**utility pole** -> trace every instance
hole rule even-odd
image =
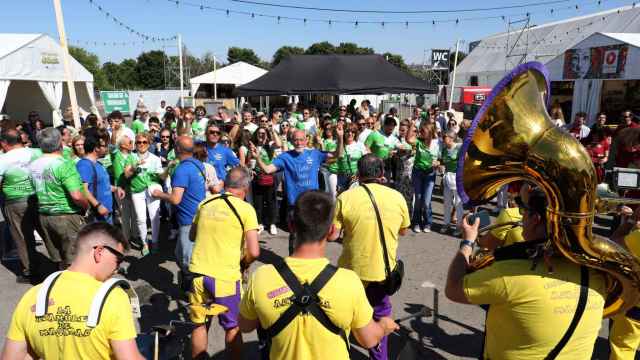
[[[70,101],[72,110],[72,114],[74,122],[74,126],[78,129],[81,127],[79,115],[77,99],[74,82],[72,75],[71,66],[69,58],[70,58],[66,36],[64,25],[63,15],[60,0],[53,0],[57,26],[59,34],[60,43],[63,50],[63,63]]]
[[[184,106],[184,86],[183,65],[183,56],[182,41],[181,34],[177,35],[178,44],[179,60],[180,82],[180,107],[183,108]]]
[[[451,87],[449,98],[449,109],[447,110],[452,110],[453,94],[455,90],[455,84],[457,65],[459,49],[460,39],[458,39],[456,43],[456,51],[454,59],[454,65],[452,78]]]
[[[217,100],[217,79],[216,66],[217,68],[216,61],[216,57],[214,53],[213,58],[214,62],[213,67],[214,82],[213,86],[214,94],[214,100]]]

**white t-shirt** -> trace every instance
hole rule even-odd
[[[253,123],[247,123],[249,124],[244,124],[243,127],[244,130],[248,130],[252,135],[257,129],[258,127],[259,126]]]
[[[357,142],[364,144],[368,136],[371,134],[372,130],[365,128],[358,136]]]
[[[131,141],[135,141],[135,133],[129,128],[124,125],[121,125],[122,132],[120,132],[120,136],[128,136]],[[110,136],[113,136],[113,129],[111,128],[108,129]],[[116,141],[118,140],[117,138]]]

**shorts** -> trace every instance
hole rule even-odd
[[[239,306],[241,298],[240,285],[240,280],[236,281],[225,281],[206,276],[197,276],[192,283],[192,290],[189,294],[189,302],[193,305],[200,305],[212,302],[227,307],[228,311],[218,316],[219,323],[224,330],[229,330],[238,327],[239,310]],[[196,324],[203,324],[208,320],[203,311],[191,308],[190,313],[190,320]]]

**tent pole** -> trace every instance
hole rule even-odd
[[[460,40],[459,38],[456,43],[456,53],[454,59],[454,65],[452,79],[450,95],[449,100],[449,106],[448,110],[452,110],[453,95],[455,90],[455,84],[457,65]]]
[[[62,10],[60,0],[53,0],[58,31],[59,32],[60,44],[63,49],[63,62],[65,74],[69,95],[74,123],[75,128],[79,129],[81,127],[79,115],[77,99],[74,82],[72,76],[71,66],[69,58],[70,57],[67,43]]]
[[[180,107],[183,108],[184,106],[184,81],[183,72],[182,45],[182,41],[181,34],[178,34],[177,37],[178,42],[179,58],[180,81]],[[195,93],[194,96],[195,98]]]
[[[214,100],[217,100],[217,82],[216,65],[216,57],[214,53],[213,57],[214,63],[213,68],[214,74],[213,72],[214,78],[214,82],[213,86],[214,94]]]

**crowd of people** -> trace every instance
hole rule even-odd
[[[487,321],[486,358],[542,357],[552,349],[558,333],[547,334],[535,350],[526,350],[529,332],[521,322],[508,320],[519,292],[526,293],[526,287],[494,282],[497,272],[477,272],[467,276],[465,270],[477,236],[478,223],[469,225],[456,186],[459,149],[471,123],[437,107],[415,108],[410,116],[401,119],[396,108],[380,113],[366,100],[359,105],[338,106],[332,113],[319,113],[314,107],[295,104],[269,114],[251,111],[232,112],[222,106],[209,116],[204,107],[186,108],[163,105],[153,112],[139,105],[129,126],[120,112],[114,111],[104,119],[94,113],[85,117],[80,130],[67,125],[47,128],[33,111],[24,123],[5,119],[0,126],[0,176],[2,180],[3,211],[21,263],[17,282],[46,281],[28,291],[15,310],[2,359],[23,359],[27,352],[46,358],[139,358],[131,316],[123,310],[124,293],[118,289],[104,303],[93,332],[82,324],[93,296],[77,296],[73,286],[97,290],[116,271],[131,243],[144,257],[159,252],[163,226],[175,242],[175,260],[180,270],[179,281],[189,298],[191,321],[197,325],[191,336],[193,358],[205,358],[212,302],[227,308],[217,318],[225,333],[225,345],[230,358],[242,358],[242,333],[257,330],[269,359],[349,358],[349,333],[376,359],[388,359],[387,336],[399,327],[391,317],[391,296],[398,290],[394,278],[402,275],[402,262],[397,259],[398,238],[408,231],[427,233],[435,229],[464,239],[450,267],[446,295],[460,303],[497,304]],[[607,166],[640,167],[640,129],[630,111],[623,112],[623,119],[614,132],[603,113],[591,128],[585,126],[586,114],[580,113],[566,126],[560,109],[552,108],[552,119],[585,145],[603,182]],[[521,229],[492,231],[477,241],[491,248],[546,238],[544,197],[531,190],[517,206],[506,185],[497,200],[497,221],[523,220]],[[595,279],[587,326],[580,328],[578,339],[570,341],[566,358],[584,358],[595,342],[602,313],[604,284]],[[278,234],[279,227],[289,232],[289,257],[275,264],[261,266],[248,277],[243,294],[243,274],[260,255],[259,236]],[[42,237],[49,257],[63,273],[41,274],[35,255],[35,233]],[[439,176],[443,199],[443,220],[434,227],[433,194]],[[325,257],[326,242],[339,240],[343,249],[336,268]],[[43,307],[70,304],[53,317],[28,315],[31,305]],[[579,277],[580,271],[558,260],[556,282]],[[518,341],[506,342],[490,332],[497,326],[510,326]],[[559,333],[568,317],[537,319],[558,325]],[[308,323],[299,313],[310,314],[317,320]],[[58,314],[66,328],[54,327]],[[61,348],[58,337],[69,337]]]

